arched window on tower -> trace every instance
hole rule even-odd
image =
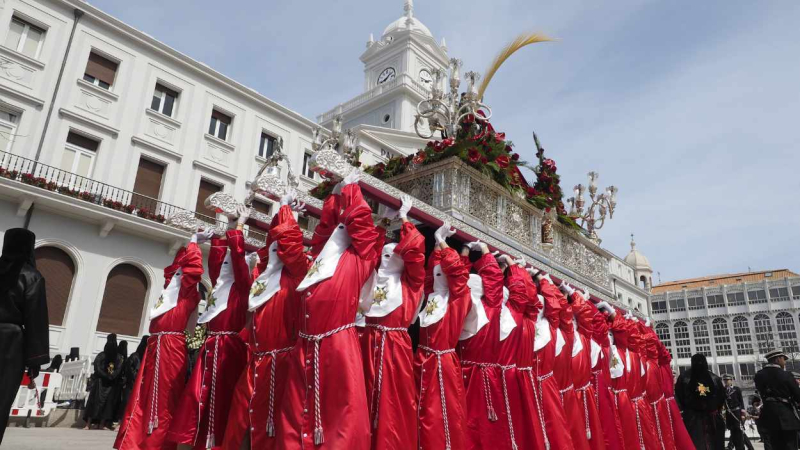
[[[50,246],[45,246],[35,249],[35,257],[37,268],[45,279],[49,324],[63,327],[67,308],[75,276],[75,266],[71,257],[64,251],[59,248]]]
[[[727,320],[723,318],[715,318],[712,323],[712,328],[716,349],[717,356],[732,356],[732,349],[730,341],[730,332],[729,332]]]
[[[788,312],[781,312],[777,314],[776,319],[777,328],[780,345],[784,352],[791,353],[798,353],[798,339],[793,318]]]
[[[690,340],[687,322],[679,321],[674,324],[674,331],[676,339],[675,344],[676,342],[677,358],[691,358],[691,353]]]
[[[756,342],[760,353],[765,353],[775,349],[775,345],[771,320],[766,314],[759,314],[754,317],[754,324],[756,336]]]
[[[133,336],[138,336],[148,288],[148,283],[145,274],[136,266],[129,264],[121,264],[114,267],[110,272],[107,278],[100,314],[96,331]]]
[[[639,280],[640,282],[640,286],[643,290],[647,290],[647,278],[643,275],[642,275]]]
[[[707,324],[704,320],[695,320],[693,323],[693,330],[696,353],[702,353],[708,357],[712,356],[711,352],[710,339]]]
[[[736,344],[736,350],[738,355],[753,355],[752,339],[748,319],[743,316],[736,316],[733,320],[733,327],[734,337]]]
[[[669,327],[667,323],[658,323],[654,329],[660,341],[670,350],[672,346]]]

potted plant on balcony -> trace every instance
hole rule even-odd
[[[19,173],[19,172],[15,170],[11,170],[0,168],[0,177],[6,178],[9,179],[16,179]]]

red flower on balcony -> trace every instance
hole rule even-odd
[[[473,147],[468,150],[468,160],[473,163],[477,163],[481,157],[480,151],[477,148]]]
[[[500,168],[504,169],[508,168],[509,164],[509,157],[505,155],[501,155],[496,158],[495,161]]]
[[[499,143],[505,141],[505,132],[495,133],[495,141]]]
[[[422,164],[425,160],[425,153],[424,151],[420,151],[413,157],[412,162],[414,164],[418,164],[416,165]]]
[[[512,160],[514,161],[518,161],[519,159],[519,154],[514,153],[511,157]]]

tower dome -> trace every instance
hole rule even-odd
[[[631,249],[629,253],[624,259],[625,263],[632,267],[634,270],[636,280],[638,285],[643,289],[649,291],[652,286],[652,275],[653,271],[648,259],[637,249],[633,234],[631,236]]]
[[[423,23],[413,16],[413,0],[405,0],[404,8],[405,14],[385,28],[383,35],[384,37],[392,33],[406,31],[418,33],[428,37],[433,38],[433,36],[431,32]]]

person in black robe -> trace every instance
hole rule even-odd
[[[79,351],[79,347],[72,347],[70,351],[70,353],[66,358],[64,362],[77,361],[80,359]]]
[[[117,338],[116,334],[109,334],[103,352],[98,354],[93,363],[94,371],[90,381],[91,387],[83,418],[86,424],[84,429],[89,429],[93,423],[99,427],[103,425],[112,430],[119,399],[119,391],[118,386],[122,372],[123,358],[118,351]]]
[[[123,417],[125,411],[137,378],[138,372],[145,353],[149,336],[145,335],[140,342],[136,350],[131,356],[127,358],[123,364],[123,374],[124,382],[121,401],[119,405],[119,417]]]
[[[18,391],[26,367],[30,378],[34,379],[39,373],[41,365],[49,362],[49,323],[44,279],[36,268],[34,256],[35,234],[25,229],[17,228],[5,231],[2,253],[0,257],[0,445],[2,442],[10,411]]]
[[[116,402],[113,422],[119,422],[124,414],[124,400],[125,386],[128,382],[128,371],[127,367],[129,358],[128,355],[128,342],[124,340],[118,343],[118,353],[122,358],[122,371],[115,385],[112,394],[117,400]]]
[[[709,371],[706,357],[701,354],[694,354],[691,359],[691,368],[678,377],[675,387],[675,400],[681,411],[684,423],[691,438],[698,450],[723,450],[725,446],[725,425],[721,412],[726,396],[726,392],[720,377]]]

